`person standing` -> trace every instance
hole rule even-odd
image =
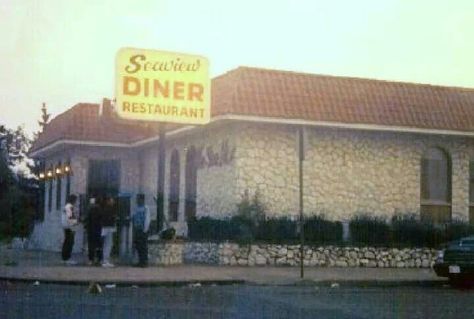
[[[103,241],[103,256],[102,267],[115,267],[110,261],[110,257],[112,249],[113,243],[113,236],[117,229],[116,227],[117,211],[115,205],[115,199],[111,196],[107,198],[101,214],[101,234]]]
[[[61,222],[64,232],[64,239],[62,247],[62,258],[63,262],[67,265],[74,265],[78,263],[70,259],[72,254],[73,247],[75,238],[75,227],[78,223],[77,217],[76,217],[74,205],[75,205],[77,199],[76,195],[72,194],[68,196],[68,197],[64,208],[61,215]]]
[[[148,263],[148,247],[147,243],[148,239],[148,232],[150,224],[150,213],[148,208],[145,204],[145,198],[144,194],[137,194],[136,202],[137,206],[132,216],[133,234],[133,244],[138,254],[139,262],[134,266],[146,267]]]
[[[89,206],[86,224],[87,229],[88,251],[88,257],[90,265],[94,264],[98,264],[102,258],[101,230],[100,211],[99,199],[92,197],[90,200],[90,206]]]

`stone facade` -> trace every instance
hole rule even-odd
[[[184,243],[151,243],[149,252],[151,264],[163,265],[190,264],[196,263],[229,266],[298,266],[300,262],[300,251],[298,245],[278,245],[270,244],[248,245],[241,245],[234,243],[209,243],[188,242]],[[401,249],[395,248],[352,247],[318,246],[304,246],[304,266],[317,267],[348,267],[391,268],[430,268],[434,263],[438,254],[438,250],[427,248],[405,248]]]
[[[441,148],[449,154],[452,162],[452,207],[453,217],[465,220],[468,218],[469,200],[469,160],[474,157],[474,139],[440,135],[423,135],[411,133],[399,133],[307,127],[305,131],[305,160],[303,166],[304,210],[307,215],[324,213],[328,219],[347,220],[357,213],[369,213],[389,218],[396,213],[420,213],[420,166],[422,153],[431,147]],[[298,139],[296,129],[288,126],[246,124],[238,130],[236,159],[237,175],[237,193],[252,192],[258,191],[270,214],[275,215],[296,215],[299,209],[298,198]]]

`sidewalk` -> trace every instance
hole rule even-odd
[[[181,285],[199,282],[203,284],[225,284],[242,283],[264,285],[325,284],[339,283],[341,285],[361,285],[365,286],[382,285],[428,285],[443,284],[446,280],[438,277],[431,269],[395,269],[373,268],[327,268],[305,267],[305,279],[301,281],[299,267],[274,267],[270,266],[258,267],[240,267],[201,265],[153,266],[146,268],[134,268],[126,265],[109,268],[94,267],[81,264],[82,254],[73,256],[80,262],[78,266],[64,266],[61,262],[59,253],[50,252],[11,250],[0,249],[0,279],[7,280],[19,280],[61,283],[87,284],[91,282],[110,283],[125,285]]]

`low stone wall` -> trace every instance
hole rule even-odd
[[[174,265],[183,263],[183,252],[186,245],[179,243],[171,243],[149,242],[149,260],[151,264],[166,265]]]
[[[299,266],[300,254],[298,245],[279,245],[269,244],[241,245],[233,243],[203,243],[193,242],[173,243],[151,242],[149,246],[150,262],[154,264],[164,265],[201,263],[208,264],[238,266],[263,266],[267,265],[284,266]],[[312,267],[368,267],[391,268],[428,268],[433,265],[437,255],[437,250],[428,248],[408,248],[400,249],[394,248],[348,247],[323,246],[317,247],[305,246],[304,265]]]

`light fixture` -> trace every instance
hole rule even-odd
[[[62,170],[61,166],[57,166],[55,170],[55,174],[57,175],[61,175],[62,174]]]
[[[39,179],[41,180],[45,179],[45,173],[44,172],[40,172],[39,175]]]
[[[48,178],[52,178],[53,177],[53,173],[51,169],[47,171],[47,176]]]
[[[71,169],[69,165],[67,163],[64,167],[64,171],[66,174],[70,173]]]

